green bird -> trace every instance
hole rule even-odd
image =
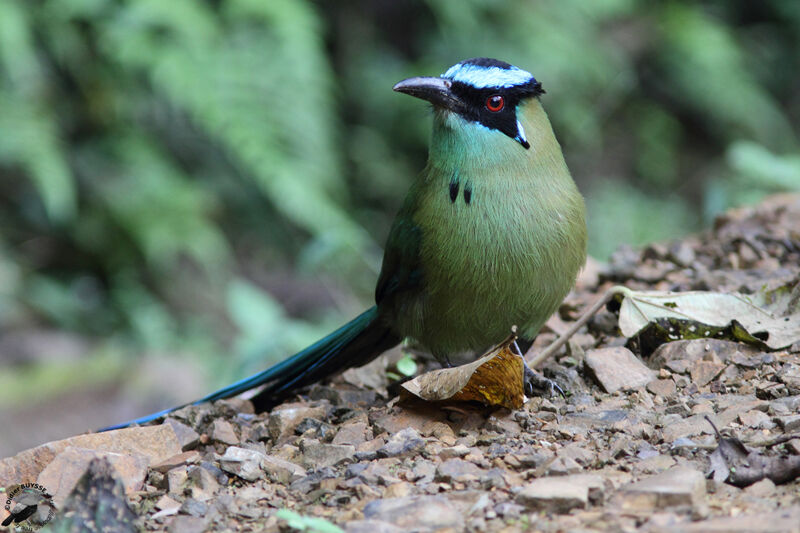
[[[405,338],[412,339],[448,366],[451,356],[467,353],[480,354],[506,337],[512,325],[519,326],[519,343],[523,353],[575,283],[576,276],[585,261],[587,239],[584,201],[571,177],[545,111],[541,105],[542,86],[530,73],[497,59],[475,58],[457,63],[439,77],[414,77],[397,83],[393,90],[429,101],[433,107],[433,128],[427,165],[412,185],[389,233],[375,295],[376,305],[313,345],[266,370],[202,398],[195,403],[231,397],[258,386],[266,386],[253,400],[257,408],[269,407],[294,390],[345,369],[367,363]],[[133,421],[140,423],[159,418],[171,409]]]

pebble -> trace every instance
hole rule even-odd
[[[588,484],[575,482],[569,475],[564,477],[546,477],[537,479],[523,487],[516,495],[515,501],[531,510],[551,512],[559,514],[566,513],[574,509],[583,509],[587,507],[589,498]]]
[[[655,373],[646,366],[629,349],[622,347],[613,347],[587,351],[585,355],[585,362],[602,388],[609,394],[620,390],[629,390],[644,386],[654,378]]]
[[[460,511],[447,497],[438,495],[430,496],[415,496],[403,498],[390,498],[372,501],[365,506],[363,514],[366,519],[373,519],[388,522],[406,530],[438,530],[448,528],[458,531],[464,530],[464,516]]]
[[[702,472],[687,467],[677,466],[654,476],[648,477],[620,488],[615,497],[619,506],[623,512],[640,512],[647,513],[665,510],[671,510],[677,512],[690,512],[697,509],[703,502],[706,491],[706,480]]]
[[[420,435],[415,429],[409,427],[398,432],[392,435],[384,446],[377,450],[378,457],[396,457],[414,455],[422,450],[425,446],[425,442]]]

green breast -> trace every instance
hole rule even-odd
[[[411,190],[406,214],[420,230],[419,260],[423,281],[419,291],[403,299],[401,311],[394,313],[393,321],[399,334],[412,337],[438,356],[485,349],[506,337],[512,325],[518,325],[523,336],[532,338],[570,290],[586,257],[586,230],[583,200],[569,174],[560,149],[541,106],[536,102],[526,110],[524,120],[532,148],[527,151],[504,135],[456,121],[450,117],[437,117],[428,168]],[[477,151],[464,147],[480,147]]]

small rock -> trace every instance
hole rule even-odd
[[[180,505],[180,511],[181,513],[197,517],[205,516],[208,510],[207,504],[203,502],[193,498],[188,498]]]
[[[367,504],[363,512],[365,518],[389,522],[405,530],[436,530],[450,528],[456,531],[464,530],[464,514],[445,497],[440,495],[433,496],[418,496],[403,498],[391,498],[372,501]]]
[[[386,498],[403,498],[409,496],[414,485],[406,482],[400,482],[389,485],[384,492],[383,497]]]
[[[800,429],[800,415],[794,415],[792,416],[783,416],[777,418],[778,422],[783,430],[787,432],[792,432]]]
[[[364,422],[355,422],[353,423],[347,423],[342,425],[332,440],[332,444],[347,445],[357,446],[367,441],[367,435],[368,425]]]
[[[655,373],[646,366],[629,350],[623,347],[613,347],[586,351],[585,362],[601,386],[606,392],[611,393],[621,389],[630,390],[646,385],[654,378]]]
[[[776,489],[775,483],[769,479],[765,478],[745,488],[744,491],[748,496],[759,498],[770,498],[774,496]]]
[[[377,451],[378,457],[396,457],[416,454],[425,447],[425,442],[420,435],[415,429],[409,427],[398,432],[392,435],[387,443]]]
[[[355,451],[355,447],[351,445],[328,444],[322,443],[314,439],[308,439],[301,442],[301,449],[304,455],[303,464],[307,469],[315,469],[333,466],[354,460]]]
[[[171,523],[168,529],[169,533],[203,533],[206,528],[206,522],[203,518],[191,516],[177,516]]]
[[[220,419],[215,419],[212,426],[211,435],[212,440],[227,445],[236,445],[240,443],[239,439],[236,435],[233,425],[226,420]]]
[[[738,419],[744,426],[759,429],[770,429],[776,425],[769,416],[763,412],[758,410],[752,410],[739,414]],[[800,419],[799,415],[797,419]]]
[[[436,466],[433,462],[426,460],[420,460],[415,463],[410,480],[422,484],[432,482],[436,473]]]
[[[679,466],[662,473],[622,487],[617,492],[618,501],[623,511],[650,512],[668,509],[679,512],[688,512],[694,510],[702,503],[706,490],[706,483],[704,475],[698,471],[687,467]]]
[[[221,469],[248,481],[253,481],[263,478],[265,473],[261,466],[261,461],[266,455],[256,451],[233,446],[229,446],[226,450],[225,454],[217,457],[219,461]]]
[[[725,368],[724,364],[716,361],[698,360],[693,363],[690,369],[690,375],[693,383],[694,383],[699,387],[703,387],[715,379],[723,370]]]
[[[670,443],[682,437],[690,437],[706,433],[710,433],[713,431],[709,423],[705,420],[704,415],[697,414],[690,417],[666,424],[662,431],[663,440]]]
[[[569,477],[546,477],[537,479],[525,486],[517,494],[514,501],[530,509],[558,513],[566,513],[573,509],[583,509],[587,507],[589,498],[588,485],[574,482]]]
[[[168,493],[172,495],[181,496],[188,481],[188,474],[185,466],[180,466],[167,472],[167,479]]]
[[[199,462],[201,458],[199,451],[192,450],[192,451],[183,452],[181,453],[166,459],[152,466],[151,469],[159,472],[164,473],[178,466],[188,464],[194,464]]]
[[[315,418],[321,420],[325,420],[327,410],[325,406],[321,405],[317,405],[313,406],[306,403],[299,402],[297,403],[284,403],[275,408],[270,414],[268,426],[271,437],[276,441],[283,437],[293,434],[296,427],[306,418]]]
[[[440,450],[438,455],[443,459],[458,458],[464,457],[470,452],[470,448],[462,444],[460,444],[448,448],[444,448]]]
[[[286,485],[306,476],[307,473],[305,469],[298,465],[289,461],[270,455],[265,455],[261,460],[261,465],[270,479],[274,482]]]
[[[155,507],[160,510],[167,510],[174,509],[176,510],[180,508],[181,504],[168,496],[169,495],[164,495],[155,503]]]
[[[53,501],[56,507],[61,507],[89,466],[94,458],[106,458],[114,471],[114,474],[120,478],[127,494],[140,490],[147,474],[148,459],[142,455],[134,454],[127,455],[80,448],[70,446],[58,454],[52,461],[38,476],[37,483],[47,488],[53,496]]]
[[[405,533],[406,529],[397,526],[389,522],[378,520],[358,520],[345,523],[345,530],[349,533]]]
[[[124,455],[135,455],[147,457],[147,466],[164,460],[181,452],[181,447],[171,426],[163,425],[128,428],[98,433],[80,435],[59,441],[51,442],[19,453],[12,457],[0,460],[0,487],[6,487],[16,484],[36,481],[39,474],[60,453],[70,447]]]
[[[648,383],[646,387],[648,391],[657,396],[668,398],[672,397],[676,392],[676,386],[674,380],[670,379],[657,379]]]
[[[390,412],[379,417],[372,422],[373,427],[376,435],[385,432],[391,435],[398,433],[403,430],[409,428],[415,429],[420,434],[424,432],[425,427],[435,421],[444,422],[447,418],[445,410],[437,409],[417,410],[410,408],[403,408],[395,406]]]
[[[196,431],[189,426],[180,422],[175,419],[170,417],[165,420],[164,424],[168,425],[172,428],[183,451],[191,450],[199,444],[200,436]]]
[[[456,441],[455,433],[450,425],[444,422],[432,421],[423,427],[422,435],[434,437],[449,446],[455,445]]]
[[[219,490],[220,485],[215,476],[205,468],[201,466],[196,466],[189,469],[188,476],[188,483],[191,491],[192,497],[197,500],[204,501],[212,499]]]
[[[582,468],[575,460],[568,457],[558,457],[547,467],[547,474],[551,476],[565,476],[582,472]]]
[[[680,529],[687,533],[725,532],[730,533],[781,533],[798,531],[797,525],[800,521],[800,508],[796,505],[788,509],[780,509],[767,513],[743,513],[732,516],[725,516],[713,518],[688,524],[683,524]]]
[[[464,483],[478,479],[484,473],[481,469],[473,463],[460,459],[449,459],[439,464],[436,469],[435,480],[449,483],[458,482]]]

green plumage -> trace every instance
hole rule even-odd
[[[546,115],[537,98],[521,104],[517,115],[527,133],[531,148],[526,150],[499,132],[474,124],[449,111],[436,110],[428,166],[412,186],[390,233],[379,283],[378,303],[380,315],[398,336],[415,339],[439,358],[466,351],[482,350],[504,339],[512,325],[518,325],[522,336],[532,338],[570,290],[586,256],[586,230],[584,202],[571,178]],[[381,294],[380,288],[396,278],[398,288]],[[458,182],[459,193],[451,200],[451,185]],[[468,204],[462,191],[472,190]],[[410,273],[415,273],[415,283],[407,283]]]

